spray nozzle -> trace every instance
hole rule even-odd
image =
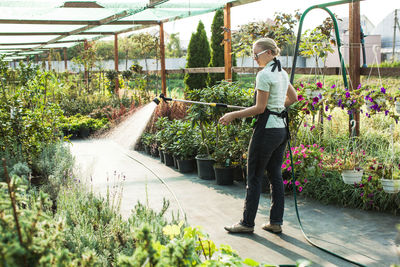
[[[166,101],[171,101],[174,99],[166,97],[161,93],[158,97],[154,98],[153,102],[154,102],[158,105],[161,101],[162,100],[166,103],[168,102]]]

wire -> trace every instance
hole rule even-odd
[[[123,152],[126,156],[138,163],[144,167],[154,175],[161,183],[165,185],[165,186],[172,195],[177,203],[181,213],[182,213],[183,217],[186,214],[179,201],[175,194],[163,179],[157,175],[154,171],[145,165],[145,164],[138,160],[133,157],[127,153],[125,152]]]

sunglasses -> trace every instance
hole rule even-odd
[[[253,59],[256,60],[257,60],[260,55],[267,52],[269,50],[266,50],[262,51],[256,54],[253,54]]]

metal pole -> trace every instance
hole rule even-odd
[[[162,94],[166,95],[166,79],[165,60],[165,52],[164,37],[163,22],[160,22],[160,50],[161,76],[161,90]],[[158,85],[157,86],[158,88]]]
[[[115,34],[114,37],[114,55],[115,71],[117,72],[117,76],[115,82],[115,93],[118,94],[119,88],[118,70],[118,34]]]
[[[396,61],[395,60],[395,54],[396,42],[396,38],[397,16],[397,9],[395,9],[394,16],[394,25],[393,42],[392,58],[392,62]]]

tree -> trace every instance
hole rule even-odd
[[[132,42],[132,47],[136,49],[132,52],[133,59],[134,58],[138,58],[145,59],[146,69],[147,70],[148,70],[147,59],[150,58],[157,58],[159,54],[159,40],[158,36],[151,35],[150,33],[140,33],[131,36]]]
[[[294,14],[276,13],[273,21],[269,19],[265,21],[253,22],[240,26],[239,30],[232,34],[232,50],[237,53],[238,56],[251,56],[253,43],[258,39],[264,37],[268,37],[274,39],[281,50],[285,52],[285,48],[294,42],[295,38],[294,28],[300,18],[301,14],[296,10]]]
[[[200,20],[196,31],[198,32],[192,34],[188,47],[187,60],[186,68],[207,67],[210,61],[210,48],[206,33],[204,27],[204,25]],[[205,73],[198,74],[190,73],[185,74],[184,82],[186,86],[186,90],[201,89],[206,87],[207,74]]]
[[[174,33],[170,35],[170,39],[167,45],[166,50],[166,57],[179,58],[183,56],[183,52],[180,46],[180,44],[179,33]]]
[[[219,67],[224,66],[225,62],[224,61],[224,51],[223,40],[224,36],[223,34],[224,19],[224,15],[222,9],[216,11],[211,27],[211,59],[208,67]],[[208,73],[207,82],[207,86],[211,86],[215,85],[219,81],[224,79],[224,73]]]

